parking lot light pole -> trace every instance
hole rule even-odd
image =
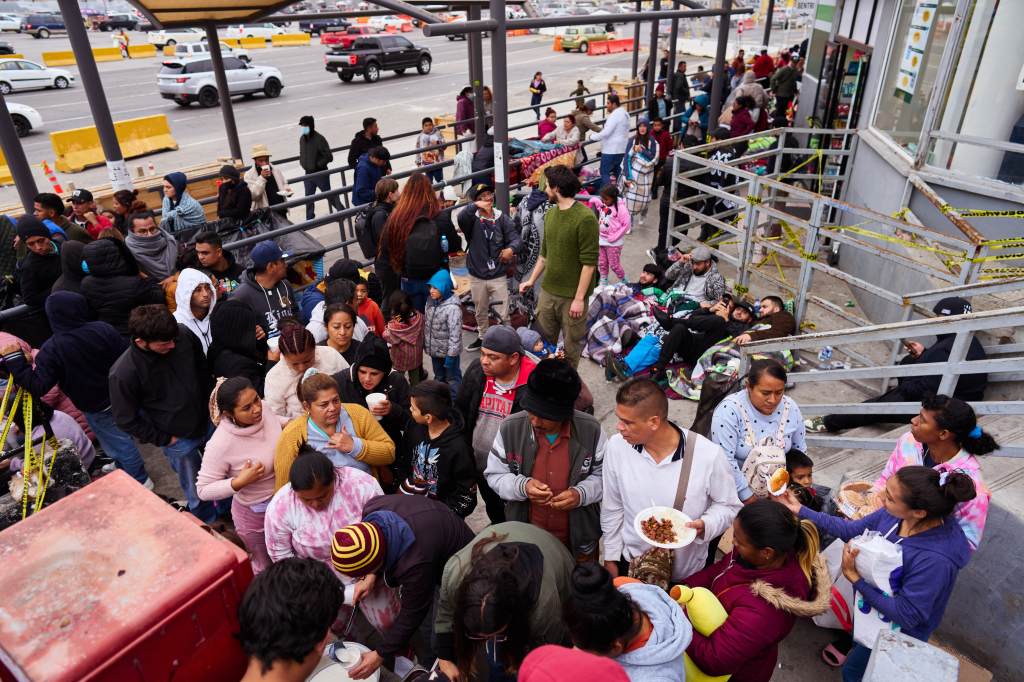
[[[242,154],[223,60],[220,42],[215,23],[210,23],[205,26],[208,47],[210,54],[218,92],[218,97],[226,134],[232,159],[243,160]]]
[[[34,177],[20,141],[4,97],[0,93],[0,148],[3,152],[5,159],[26,214],[31,214],[33,209],[33,199],[38,192]],[[9,244],[3,247],[8,248]]]
[[[507,60],[506,45],[507,41],[505,3],[500,0],[489,0],[490,20],[497,23],[491,35],[491,58],[494,123],[494,169],[496,206],[508,215],[509,206],[508,124]]]
[[[79,5],[73,0],[58,0],[81,80],[105,158],[111,185],[115,191],[132,188],[131,178],[120,148],[111,114],[93,54]]]

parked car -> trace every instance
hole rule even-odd
[[[424,75],[430,72],[432,64],[432,57],[429,49],[417,46],[403,36],[380,35],[369,37],[362,37],[356,40],[349,49],[333,49],[324,56],[326,70],[337,74],[342,81],[349,82],[357,75],[362,75],[368,84],[379,80],[381,71],[389,70],[401,75],[409,68],[415,67],[420,74]]]
[[[0,31],[4,31],[21,32],[22,22],[22,18],[13,14],[4,13],[0,15]]]
[[[122,14],[111,14],[101,18],[96,23],[96,28],[100,31],[106,32],[116,30],[136,30],[139,22],[137,18],[131,14],[124,13]]]
[[[34,108],[21,104],[13,102],[7,102],[7,106],[17,133],[18,137],[26,137],[32,130],[41,128],[43,123],[42,117]]]
[[[15,50],[14,46],[10,43],[6,42],[0,42],[0,55],[6,55],[15,54]]]
[[[321,45],[338,46],[344,49],[349,49],[355,40],[362,36],[377,35],[381,30],[365,24],[350,25],[347,29],[336,31],[327,31],[321,34],[320,39]]]
[[[611,36],[603,27],[595,26],[583,26],[581,27],[569,27],[565,29],[562,38],[561,43],[563,51],[568,52],[575,50],[581,53],[588,52],[590,42],[610,40]]]
[[[225,32],[226,37],[231,38],[262,38],[269,41],[273,35],[281,35],[286,33],[286,29],[271,23],[262,23],[264,24],[242,25],[229,26]]]
[[[181,43],[197,43],[206,41],[207,39],[205,30],[194,28],[180,28],[176,29],[165,29],[147,32],[147,41],[160,49],[167,45],[175,45]]]
[[[67,89],[74,82],[74,78],[69,71],[62,69],[49,68],[32,61],[21,59],[2,59],[0,63],[0,94],[6,95],[14,91],[45,88]]]
[[[58,14],[33,14],[25,17],[22,23],[21,31],[30,34],[37,39],[45,39],[55,34],[66,34],[66,27],[62,16]]]
[[[385,16],[374,16],[369,19],[369,24],[381,30],[389,28],[400,30],[403,24],[410,23],[410,22],[394,15],[387,15]]]
[[[157,87],[163,98],[174,100],[178,105],[187,107],[194,101],[205,107],[217,106],[219,98],[212,62],[208,57],[194,57],[186,59],[165,60],[157,77]],[[278,98],[284,86],[281,73],[276,67],[251,65],[236,57],[225,56],[223,60],[230,96],[251,96],[261,92],[269,98]]]
[[[207,41],[199,43],[184,43],[175,45],[175,57],[181,59],[197,56],[204,56],[208,57],[210,53]],[[220,41],[221,51],[223,57],[233,56],[245,62],[251,62],[251,57],[248,51],[242,48],[236,48],[223,41]]]
[[[350,27],[351,23],[341,18],[326,18],[307,21],[303,21],[299,22],[299,29],[304,32],[308,33],[312,36],[323,35],[328,29],[344,29]]]

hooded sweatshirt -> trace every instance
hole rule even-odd
[[[127,339],[128,335],[128,320],[132,309],[140,305],[165,303],[164,294],[157,281],[140,277],[136,261],[126,244],[114,238],[98,240],[86,245],[83,251],[84,260],[88,268],[88,275],[82,280],[81,291],[98,319],[108,323]]]
[[[215,378],[241,376],[249,379],[258,393],[263,396],[267,362],[268,347],[265,339],[257,339],[255,333],[257,322],[256,314],[247,305],[232,298],[221,303],[210,314],[210,329],[213,339],[207,353],[211,371]]]
[[[216,289],[209,276],[195,269],[186,268],[179,274],[175,293],[176,309],[173,314],[178,323],[186,327],[194,334],[201,345],[204,353],[208,352],[212,339],[211,318],[217,299]],[[212,292],[209,310],[203,319],[196,318],[191,309],[191,298],[196,288],[202,284],[208,284],[211,288]]]
[[[39,255],[29,249],[18,264],[18,275],[21,294],[25,304],[34,308],[41,308],[52,287],[61,274],[61,257],[57,244],[51,238],[50,242],[51,248],[45,255]],[[31,237],[41,237],[50,238],[49,230],[38,220],[31,216],[24,216],[18,221],[17,232],[23,244]]]
[[[454,295],[450,271],[440,270],[432,276],[428,282],[429,286],[438,290],[441,295],[441,299],[428,298],[424,310],[425,322],[424,349],[431,358],[459,357],[461,353],[462,323],[462,310],[458,297]]]
[[[720,561],[685,579],[684,583],[691,587],[705,587],[713,592],[729,615],[725,623],[708,637],[694,631],[687,652],[699,669],[711,676],[731,674],[730,682],[769,682],[774,672],[778,655],[778,645],[790,632],[798,617],[812,617],[828,610],[831,597],[831,582],[825,561],[819,556],[814,565],[815,585],[810,585],[795,556],[790,555],[785,564],[776,569],[746,568],[737,562],[733,551]]]
[[[615,659],[624,669],[632,682],[677,682],[685,678],[683,653],[693,637],[693,629],[682,608],[663,590],[656,586],[632,582],[618,586],[619,591],[628,596],[649,619],[652,627],[649,638],[642,647],[622,654]]]
[[[125,242],[137,262],[141,271],[157,282],[162,281],[176,272],[177,251],[178,247],[176,239],[161,228],[156,235],[140,236],[131,231],[125,238]]]
[[[85,244],[77,241],[67,241],[62,244],[60,249],[61,269],[61,274],[53,285],[51,292],[61,291],[81,293],[81,283],[85,276],[82,266]]]
[[[45,308],[54,335],[43,344],[35,358],[35,368],[20,354],[6,356],[5,361],[6,367],[14,376],[16,383],[27,388],[32,394],[45,396],[56,384],[78,408],[87,412],[102,412],[110,406],[108,379],[109,370],[128,347],[127,342],[112,326],[104,322],[93,321],[86,298],[70,292],[55,292],[46,301]]]
[[[243,276],[239,286],[232,295],[232,300],[237,300],[245,303],[257,313],[258,323],[270,339],[279,335],[278,322],[285,317],[297,317],[297,309],[289,286],[286,280],[279,281],[272,289],[265,289],[256,281],[253,269],[247,269]]]
[[[384,393],[391,404],[391,412],[379,419],[380,425],[396,444],[402,443],[402,433],[409,420],[409,411],[410,403],[408,382],[400,372],[393,371],[392,362],[387,345],[380,337],[371,334],[359,345],[353,365],[335,374],[334,378],[338,383],[341,400],[345,403],[353,403],[367,408],[366,396],[372,393]],[[358,377],[359,369],[364,366],[384,372],[384,376],[379,384],[370,390],[364,388]]]
[[[203,208],[187,191],[187,176],[181,172],[173,172],[163,177],[175,188],[175,197],[172,199],[164,196],[162,206],[160,228],[174,234],[204,224],[206,220]]]
[[[925,532],[905,538],[897,538],[899,521],[883,508],[857,521],[848,521],[802,507],[799,517],[810,519],[823,532],[847,541],[867,530],[875,530],[885,535],[897,525],[897,530],[888,536],[892,541],[900,540],[899,545],[902,549],[902,574],[892,596],[888,596],[862,578],[853,585],[855,591],[861,594],[867,603],[893,622],[900,625],[900,631],[925,642],[939,626],[960,570],[966,566],[971,554],[970,546],[954,515],[950,515],[942,524]]]
[[[398,456],[402,469],[398,471],[402,492],[429,496],[444,503],[459,516],[464,518],[472,512],[476,503],[476,468],[473,454],[462,433],[462,419],[457,411],[452,411],[450,424],[439,436],[431,439],[427,426],[409,420]]]

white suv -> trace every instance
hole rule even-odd
[[[176,29],[172,29],[153,31],[147,32],[147,41],[160,49],[167,45],[174,45],[182,43],[198,43],[206,41],[207,38],[205,30],[194,28],[180,28]]]
[[[199,56],[208,57],[210,53],[207,41],[200,43],[191,43],[177,44],[175,47],[175,53],[174,57],[178,59],[185,59]],[[251,56],[247,50],[240,48],[235,48],[223,41],[220,41],[221,51],[223,57],[236,57],[247,63],[251,63]]]
[[[262,38],[269,41],[273,35],[282,35],[286,33],[286,29],[271,23],[262,23],[264,24],[242,25],[229,26],[225,32],[225,36],[229,38]]]
[[[188,59],[165,60],[158,76],[157,87],[163,98],[173,100],[181,106],[187,107],[194,101],[205,107],[218,106],[219,98],[211,60],[207,57],[195,57]],[[273,67],[250,65],[235,57],[225,56],[223,60],[230,96],[242,95],[247,96],[262,93],[269,98],[277,98],[284,87],[280,70]]]

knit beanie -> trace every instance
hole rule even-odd
[[[378,336],[368,334],[360,344],[353,364],[357,372],[359,367],[365,367],[382,371],[386,374],[391,372],[393,365],[389,350],[385,341]]]
[[[25,215],[18,220],[17,227],[17,233],[22,242],[32,237],[44,237],[48,239],[51,237],[49,229],[39,220],[33,216]]]
[[[343,527],[335,532],[332,544],[332,564],[339,573],[354,578],[358,578],[373,573],[383,562],[385,554],[384,540],[380,529],[372,522],[360,522]]]

